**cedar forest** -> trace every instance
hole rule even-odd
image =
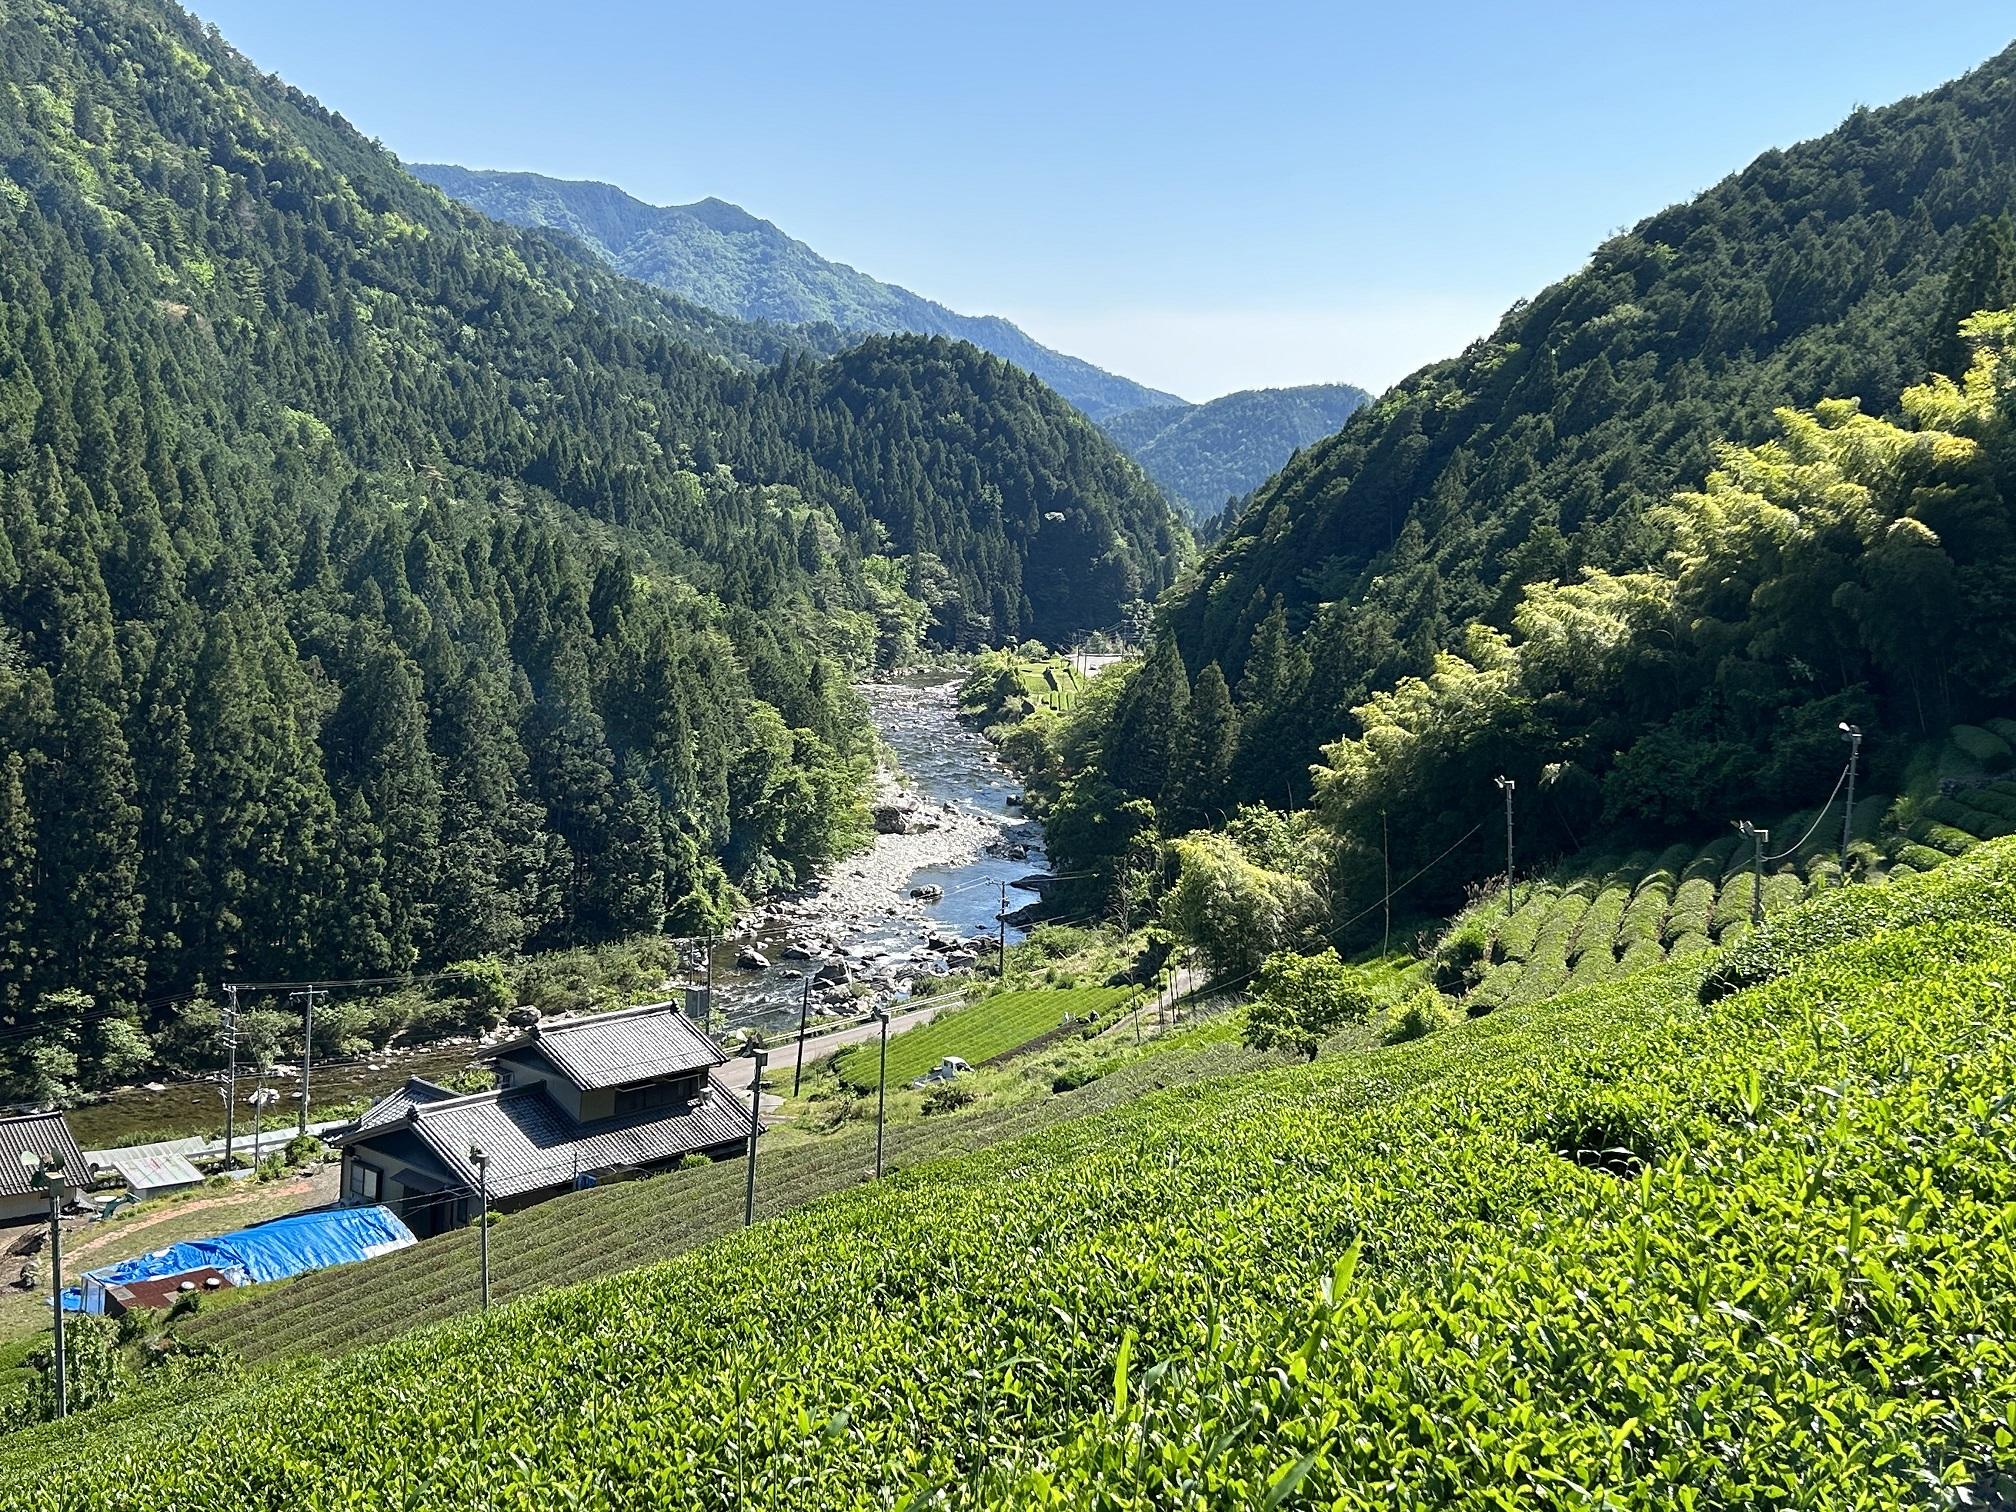
[[[0,20],[0,938],[0,1011],[21,1093],[128,1078],[153,1060],[149,1037],[222,979],[385,976],[496,953],[720,925],[739,896],[794,882],[862,839],[868,744],[851,677],[916,652],[1103,627],[1169,583],[1186,539],[1153,488],[1089,423],[1015,368],[943,338],[876,337],[823,361],[799,334],[732,321],[625,281],[560,243],[455,209],[335,116],[247,63],[188,19],[133,0],[38,3]]]

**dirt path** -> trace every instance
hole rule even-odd
[[[240,1190],[168,1204],[154,1212],[91,1227],[102,1230],[86,1240],[66,1244],[65,1265],[67,1273],[90,1268],[91,1257],[108,1254],[118,1259],[165,1246],[144,1240],[145,1233],[166,1226],[176,1231],[166,1241],[172,1243],[230,1229],[334,1200],[337,1169],[332,1166],[305,1178],[262,1185],[248,1182]],[[222,1219],[192,1225],[189,1220],[203,1213],[221,1213]]]

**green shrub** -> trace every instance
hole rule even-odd
[[[1950,859],[1945,853],[1921,844],[1906,842],[1895,848],[1894,857],[1897,861],[1910,866],[1917,872],[1932,871],[1942,866]]]
[[[1951,727],[1950,736],[1952,744],[1984,772],[1995,773],[2008,771],[2016,757],[2009,742],[1991,731],[1974,725],[1961,724]]]
[[[1493,967],[1476,989],[1471,992],[1465,1000],[1465,1007],[1472,1015],[1491,1011],[1509,1003],[1519,980],[1525,969],[1523,961],[1510,960]]]
[[[1491,925],[1474,908],[1459,918],[1437,943],[1429,959],[1433,981],[1438,990],[1459,996],[1476,985],[1488,969],[1491,950]]]
[[[1951,856],[1963,855],[1978,843],[1974,836],[1950,825],[1928,820],[1918,827],[1919,833],[1914,837],[1922,843]]]
[[[1678,962],[1687,961],[1712,952],[1715,947],[1705,932],[1689,931],[1679,935],[1670,942],[1667,954],[1668,961]]]
[[[1432,989],[1426,989],[1411,996],[1393,1018],[1386,1035],[1388,1043],[1398,1043],[1422,1038],[1459,1021],[1461,1015],[1447,998]]]
[[[1663,965],[1667,959],[1666,952],[1657,938],[1636,940],[1627,945],[1617,964],[1616,975],[1623,976]]]
[[[1517,906],[1513,915],[1498,925],[1496,936],[1496,955],[1502,961],[1523,961],[1530,955],[1542,924],[1552,908],[1558,892],[1549,884],[1531,884],[1514,898]]]
[[[1619,922],[1617,934],[1618,945],[1626,951],[1639,941],[1659,944],[1673,892],[1673,879],[1669,872],[1659,869],[1649,874],[1632,895]]]
[[[977,1100],[978,1094],[974,1088],[961,1080],[935,1083],[926,1093],[923,1105],[926,1115],[937,1115],[956,1111],[969,1106]]]
[[[1613,959],[1618,929],[1631,896],[1630,889],[1622,884],[1611,884],[1604,887],[1583,915],[1570,948],[1570,960],[1578,964],[1584,958],[1593,954]]]

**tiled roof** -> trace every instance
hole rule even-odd
[[[649,1165],[746,1138],[749,1122],[748,1104],[710,1077],[702,1097],[681,1109],[653,1110],[577,1125],[537,1086],[523,1086],[413,1104],[399,1122],[412,1129],[459,1178],[473,1189],[478,1176],[468,1153],[473,1143],[490,1155],[489,1190],[497,1199],[571,1182],[575,1175],[629,1165]],[[346,1145],[366,1140],[389,1127],[380,1125],[347,1132],[336,1142]]]
[[[403,1122],[413,1107],[452,1098],[459,1094],[419,1077],[411,1077],[403,1086],[371,1105],[357,1119],[357,1128],[371,1128]]]
[[[525,1036],[498,1046],[494,1054],[506,1056],[534,1049],[581,1089],[599,1089],[687,1074],[720,1065],[728,1058],[709,1038],[689,1022],[679,1004],[659,1003],[537,1026]]]
[[[0,1118],[0,1196],[21,1196],[37,1191],[21,1161],[22,1153],[31,1151],[45,1157],[60,1156],[66,1168],[66,1184],[79,1188],[89,1183],[90,1171],[60,1112],[48,1112]]]

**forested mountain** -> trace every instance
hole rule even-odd
[[[1042,345],[1006,319],[963,315],[922,296],[821,256],[774,225],[718,198],[677,206],[651,206],[608,184],[437,164],[415,164],[410,170],[453,197],[503,222],[560,229],[579,237],[625,273],[715,310],[752,320],[794,325],[826,325],[846,333],[917,333],[966,340],[1030,372],[1095,419],[1146,406],[1184,402]]]
[[[335,115],[247,62],[180,10],[149,0],[24,0],[0,12],[0,1024],[15,1063],[102,1083],[147,1063],[149,1031],[201,982],[385,974],[476,955],[718,921],[734,894],[794,880],[859,834],[867,738],[849,674],[915,646],[1072,634],[1167,584],[1180,533],[1152,488],[1085,419],[1025,375],[969,346],[913,336],[875,341],[823,367],[794,335],[720,316],[626,280],[556,241],[451,207]]]
[[[1349,384],[1329,384],[1240,391],[1197,405],[1156,405],[1104,418],[1099,424],[1193,520],[1207,520],[1266,481],[1299,449],[1333,433],[1373,396]]]
[[[1491,337],[1399,384],[1273,478],[1162,611],[1156,645],[1090,745],[1101,754],[1058,810],[1069,844],[1110,853],[1139,823],[1087,827],[1130,797],[1151,802],[1163,834],[1226,815],[1238,801],[1307,804],[1313,763],[1324,816],[1363,885],[1389,815],[1394,874],[1405,875],[1472,833],[1443,875],[1454,883],[1493,870],[1490,777],[1509,771],[1535,815],[1531,838],[1565,846],[1605,825],[1639,836],[1819,801],[1839,764],[1838,720],[1867,725],[1878,760],[1928,729],[2007,708],[2011,581],[2007,447],[1999,439],[2006,325],[1960,331],[1967,314],[2016,303],[2016,49],[1952,85],[1882,110],[1861,110],[1831,135],[1765,156],[1692,202],[1661,212],[1602,246],[1582,271],[1510,310]],[[1953,376],[1986,344],[1965,398],[1938,384],[1913,396],[1903,430],[1883,419],[1933,370]]]

